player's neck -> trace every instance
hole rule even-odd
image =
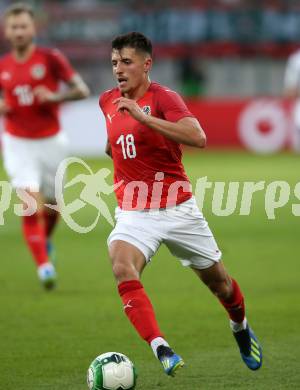
[[[36,44],[32,43],[27,46],[23,48],[13,48],[12,53],[17,62],[24,62],[28,60],[35,49],[35,45]]]
[[[138,100],[145,95],[145,94],[149,87],[151,83],[150,79],[147,79],[146,81],[137,88],[129,92],[124,94],[124,97],[137,101]]]

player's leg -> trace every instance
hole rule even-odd
[[[42,196],[39,192],[40,184],[40,171],[37,159],[35,142],[28,140],[12,136],[6,133],[2,136],[3,146],[3,152],[4,166],[14,188],[24,192],[24,210],[28,209],[28,201],[32,200],[38,206],[33,205],[34,212],[22,217],[22,225],[23,235],[38,269],[38,274],[42,282],[46,281],[46,287],[48,287],[48,274],[56,275],[52,265],[49,263],[45,245],[45,234],[41,211],[43,201]]]
[[[54,208],[43,206],[43,215],[45,227],[47,253],[52,263],[56,263],[56,253],[52,239],[55,229],[60,219],[60,213],[57,209],[56,192],[56,185],[61,185],[63,190],[63,184],[65,180],[65,167],[61,165],[68,154],[67,150],[68,148],[68,141],[64,133],[61,132],[55,136],[39,141],[40,146],[39,151],[39,157],[42,167],[41,171],[42,181],[41,192],[42,190],[45,200],[44,205],[56,206]],[[45,149],[48,153],[43,153]]]
[[[227,273],[224,267],[222,262],[217,262],[210,267],[206,269],[198,269],[192,268],[193,270],[208,287],[214,295],[216,295],[221,303],[227,311],[231,320],[235,323],[241,324],[245,318],[245,311],[244,298],[242,293],[239,287],[237,282],[230,277]]]
[[[133,245],[127,242],[119,240],[114,240],[109,247],[109,253],[111,260],[113,273],[118,285],[118,291],[123,303],[125,313],[143,340],[149,343],[157,337],[162,337],[157,323],[152,305],[146,293],[140,280],[141,274],[146,264],[145,258],[142,252]]]
[[[261,347],[253,332],[249,326],[246,319],[244,297],[238,284],[237,281],[230,277],[223,266],[222,262],[218,262],[206,269],[200,269],[192,268],[193,270],[219,300],[229,315],[231,329],[240,349],[243,360],[250,369],[255,370],[261,367],[262,361],[262,352]]]
[[[44,222],[46,238],[46,249],[50,260],[54,265],[56,262],[56,255],[55,248],[51,239],[55,229],[59,221],[60,214],[58,210],[44,206],[43,209],[42,213]],[[45,204],[49,205],[56,206],[56,201],[52,199],[46,199]]]
[[[151,302],[140,280],[143,271],[152,254],[156,251],[160,243],[154,243],[153,232],[146,231],[146,226],[142,231],[144,235],[142,238],[139,226],[138,212],[137,217],[130,220],[136,222],[135,226],[128,225],[128,220],[124,228],[120,217],[116,227],[108,239],[109,247],[109,253],[112,263],[112,267],[114,275],[118,284],[118,290],[124,306],[124,311],[132,324],[138,333],[151,347],[155,355],[161,362],[165,371],[169,375],[174,376],[177,369],[184,364],[180,356],[174,353],[164,338],[157,322],[154,310]],[[148,242],[150,247],[144,244]]]
[[[261,366],[262,358],[261,349],[253,333],[247,324],[245,316],[245,307],[243,295],[237,282],[228,275],[220,259],[222,254],[205,219],[192,198],[186,202],[169,211],[170,221],[170,229],[167,237],[164,241],[173,255],[177,256],[181,261],[183,265],[191,267],[201,279],[219,299],[221,303],[229,314],[231,327],[241,350],[243,359],[249,368],[256,369]]]
[[[43,207],[43,215],[45,227],[45,231],[47,239],[51,238],[58,223],[60,214],[56,209],[54,209],[47,207]],[[56,206],[56,201],[52,199],[46,199],[45,202],[47,205],[49,204],[53,206]]]
[[[43,216],[43,197],[41,193],[27,190],[28,199],[34,199],[37,205],[36,210],[33,214],[29,215],[25,214],[22,218],[23,222],[22,225],[24,238],[35,262],[38,270],[38,275],[45,288],[50,289],[54,287],[56,279],[56,274],[53,265],[50,263],[46,248],[46,237]],[[24,202],[24,209],[28,208],[28,204]]]

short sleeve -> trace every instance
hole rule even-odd
[[[107,90],[100,95],[99,100],[99,106],[103,113],[105,113],[105,107],[106,103],[111,97],[113,93],[113,89],[109,89],[111,90]]]
[[[104,108],[104,97],[102,93],[99,98],[99,102],[100,112],[101,110],[106,120],[106,114]]]
[[[51,51],[51,61],[53,69],[58,79],[67,82],[73,77],[76,72],[75,71],[68,60],[59,50],[56,49]]]
[[[294,55],[288,60],[285,72],[284,83],[285,89],[289,89],[300,88],[300,54],[296,54],[298,55]]]
[[[157,106],[158,110],[162,115],[165,119],[171,122],[176,122],[185,117],[195,117],[188,109],[186,105],[180,95],[174,91],[168,89],[163,88],[157,91]]]
[[[105,114],[105,109],[104,109],[106,98],[107,100],[108,91],[106,91],[100,95],[99,100],[99,106],[102,112]]]

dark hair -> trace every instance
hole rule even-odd
[[[147,53],[151,56],[152,56],[152,44],[150,40],[145,36],[141,33],[137,32],[132,32],[122,35],[120,35],[113,39],[112,44],[112,49],[119,50],[123,49],[125,47],[133,48],[137,50],[137,51],[141,51]]]
[[[21,2],[19,2],[13,4],[6,9],[4,13],[4,18],[6,18],[10,16],[13,16],[18,15],[22,13],[26,13],[32,17],[33,19],[34,17],[34,13],[33,9],[29,4]]]

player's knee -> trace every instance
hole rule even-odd
[[[208,286],[214,295],[216,295],[219,299],[224,300],[228,299],[231,296],[232,290],[231,284],[226,280],[224,279],[225,280],[210,283]]]
[[[138,274],[132,264],[127,263],[123,262],[115,261],[112,267],[113,273],[115,277],[118,282],[122,282],[132,280],[137,278]]]

